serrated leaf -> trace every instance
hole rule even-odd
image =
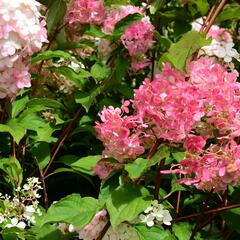
[[[31,150],[32,152],[33,157],[35,157],[39,165],[40,169],[44,169],[47,165],[50,160],[51,156],[50,148],[48,143],[46,142],[38,142],[33,146]]]
[[[70,59],[72,58],[71,54],[68,53],[60,50],[53,51],[51,50],[47,50],[49,51],[41,52],[37,54],[33,57],[32,58],[32,63],[34,63],[44,60],[48,60],[54,58],[59,58]]]
[[[71,194],[57,202],[57,203],[52,204],[47,213],[43,218],[41,222],[41,226],[47,223],[51,223],[58,222],[63,223],[72,224],[76,227],[82,227],[89,223],[92,218],[98,210],[99,206],[98,204],[98,200],[95,199],[90,197],[81,198],[79,194]]]
[[[93,175],[93,173],[92,169],[100,159],[101,158],[100,155],[93,156],[89,156],[80,158],[76,156],[72,155],[65,155],[60,158],[59,161],[65,164],[70,167],[76,171],[90,175]]]
[[[129,177],[133,180],[135,180],[139,178],[145,171],[148,165],[148,160],[143,158],[137,158],[133,163],[125,164],[124,169],[125,167],[125,169],[128,173]]]
[[[20,125],[19,124],[17,120],[15,119],[11,119],[11,120],[7,122],[7,124],[3,125],[5,124],[0,124],[0,132],[7,132],[11,134],[17,144],[19,144],[20,140],[24,137],[25,133],[25,128]]]
[[[84,76],[81,75],[81,71],[80,73],[75,72],[74,70],[69,67],[65,66],[62,66],[58,67],[53,67],[47,68],[50,70],[56,73],[61,74],[68,78],[68,79],[72,81],[77,85],[81,87],[84,87],[85,83],[86,85],[86,80],[84,79],[86,75],[87,74],[83,72],[84,74]],[[91,76],[90,72],[88,76],[88,77]],[[87,72],[86,70],[85,72]]]
[[[96,79],[97,80],[102,80],[108,77],[109,77],[111,71],[109,67],[107,65],[99,64],[101,63],[96,63],[92,66],[91,71],[91,73],[92,77]]]
[[[48,33],[49,35],[53,35],[55,32],[55,31],[63,21],[65,13],[66,13],[67,6],[66,5],[66,1],[62,0],[53,0],[49,8],[47,16],[47,25]]]
[[[178,162],[179,162],[185,158],[186,156],[186,152],[182,152],[181,151],[177,152],[172,152],[172,155],[174,159]]]
[[[18,100],[15,100],[12,104],[12,118],[16,118],[20,112],[22,112],[24,109],[29,100],[29,97],[28,96],[24,96],[24,97]]]
[[[110,196],[107,200],[106,204],[110,217],[111,225],[115,228],[122,222],[127,221],[131,221],[133,220],[150,205],[151,199],[151,197],[147,189],[141,186],[123,185],[111,192]]]
[[[169,230],[165,230],[159,227],[155,226],[154,226],[150,228],[145,225],[141,224],[137,224],[139,225],[135,225],[135,228],[138,235],[140,239],[141,240],[173,240],[175,239],[171,234]]]
[[[36,106],[42,106],[52,108],[61,109],[65,109],[64,105],[57,101],[52,99],[42,98],[32,98],[27,104],[28,107],[32,108]]]
[[[54,226],[50,224],[46,224],[42,227],[41,227],[37,233],[36,238],[36,240],[46,240],[61,239],[62,234],[61,231]]]
[[[228,20],[240,19],[240,5],[236,3],[231,4],[226,5],[226,7],[225,7],[218,16],[216,20],[216,22],[222,22]]]
[[[149,161],[148,163],[148,167],[154,166],[155,165],[159,163],[162,159],[165,159],[169,157],[170,153],[168,147],[164,145],[161,145],[160,147]]]
[[[98,86],[89,93],[87,92],[79,92],[75,95],[75,99],[76,103],[78,103],[82,105],[86,111],[87,112],[95,100],[98,95],[103,91],[104,87],[102,86]]]
[[[159,65],[161,68],[162,63],[167,62],[171,63],[172,65],[184,73],[185,69],[186,61],[189,59],[196,50],[211,43],[211,39],[206,39],[204,33],[202,33],[195,31],[190,31],[183,35],[183,37],[176,43],[172,44],[167,53],[163,54],[159,61]]]
[[[165,0],[157,0],[153,1],[153,2],[150,7],[150,13],[153,14],[154,14],[160,9],[164,6],[165,2]]]
[[[173,224],[172,228],[175,235],[178,239],[179,240],[183,240],[190,239],[192,232],[192,226],[187,222],[179,222],[181,223]]]

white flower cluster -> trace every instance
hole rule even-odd
[[[206,46],[202,47],[202,50],[209,56],[215,56],[219,58],[224,60],[224,62],[228,63],[232,62],[233,57],[234,58],[239,61],[240,61],[240,55],[234,47],[234,43],[232,41],[228,42],[222,41],[219,42],[215,40],[212,40],[212,43],[208,46]]]
[[[122,223],[115,229],[117,230],[113,230],[113,229],[111,226],[109,229],[106,233],[103,238],[103,240],[139,240],[139,238],[136,232],[132,227],[132,226],[126,223]]]
[[[23,187],[16,190],[17,193],[16,196],[12,197],[8,195],[0,195],[0,203],[2,202],[1,206],[5,206],[0,209],[0,226],[3,228],[10,228],[15,227],[23,229],[28,226],[35,224],[35,219],[36,215],[41,216],[41,210],[39,209],[39,205],[38,198],[41,198],[38,192],[41,188],[38,178],[33,177],[27,179],[27,183],[23,185]]]
[[[41,15],[39,11],[41,6],[40,3],[34,0],[16,0],[12,1],[6,0],[1,0],[0,3],[0,98],[3,98],[7,96],[13,97],[18,91],[24,87],[30,87],[30,74],[28,74],[28,66],[27,68],[28,57],[41,49],[43,42],[47,42],[47,31],[45,28],[45,20],[40,20]]]
[[[154,200],[151,202],[151,206],[148,207],[144,212],[144,214],[141,214],[139,217],[141,221],[141,222],[146,223],[147,226],[150,227],[154,226],[156,223],[156,225],[160,225],[164,224],[167,225],[171,225],[172,218],[168,210],[164,209],[164,206],[156,201],[158,200]]]

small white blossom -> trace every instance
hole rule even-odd
[[[163,224],[167,225],[171,225],[172,218],[168,210],[164,209],[164,207],[161,203],[160,205],[157,200],[155,200],[151,202],[151,206],[148,207],[144,212],[144,214],[140,214],[139,219],[142,221],[140,222],[146,223],[147,226],[150,227],[154,226],[155,224],[159,225]]]
[[[24,222],[20,221],[19,223],[17,218],[12,218],[11,221],[11,223],[6,225],[5,227],[8,228],[16,227],[22,229],[23,229],[27,226],[26,225]]]

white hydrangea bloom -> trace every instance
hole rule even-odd
[[[234,47],[234,43],[232,42],[227,42],[223,41],[219,42],[215,40],[213,40],[210,46],[205,46],[201,49],[208,55],[211,56],[215,56],[219,58],[224,60],[227,64],[228,63],[232,62],[233,57],[234,58],[239,61],[240,61],[240,55],[237,51],[237,50],[232,47]]]
[[[133,228],[132,227],[132,226],[126,223],[122,223],[115,229],[117,230],[113,230],[113,229],[111,226],[109,229],[106,233],[104,237],[103,236],[103,240],[139,240],[139,238],[137,234]]]
[[[141,214],[139,217],[141,221],[141,222],[146,223],[147,226],[150,227],[154,226],[155,224],[160,225],[164,224],[167,225],[171,225],[172,218],[168,210],[166,210],[162,204],[158,203],[158,201],[157,200],[153,200],[151,203],[151,207],[150,205],[144,212],[144,214]]]

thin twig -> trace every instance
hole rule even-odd
[[[229,205],[227,206],[214,209],[205,211],[203,212],[196,213],[184,216],[176,218],[174,221],[174,222],[178,222],[183,220],[187,220],[189,219],[198,217],[202,215],[202,216],[205,215],[217,213],[228,210],[236,208],[240,208],[240,204],[232,204],[234,205]]]
[[[109,228],[111,225],[109,220],[104,227],[100,234],[96,240],[102,240]]]
[[[217,5],[218,1],[219,0],[215,0],[215,1],[210,10],[206,18],[203,23],[202,28],[201,26],[200,32],[204,32],[205,27],[206,29],[207,24],[211,18],[214,11]]]
[[[157,175],[155,179],[155,185],[154,194],[154,198],[155,200],[159,200],[159,193],[161,185],[161,178],[162,176],[161,171],[165,163],[165,161],[163,158],[160,162],[159,167],[157,169]]]
[[[40,175],[43,189],[44,199],[44,207],[47,213],[48,207],[48,195],[47,193],[45,181],[42,169],[40,167],[37,160],[36,161],[39,171]]]
[[[51,165],[55,159],[60,149],[64,143],[65,141],[70,135],[76,124],[79,120],[82,114],[83,110],[83,109],[81,106],[76,113],[73,119],[72,120],[66,127],[62,132],[52,150],[52,155],[50,160],[43,173],[44,176],[46,176]]]
[[[177,199],[176,212],[178,214],[180,210],[180,205],[181,195],[181,191],[178,191]]]
[[[208,33],[211,27],[215,21],[217,17],[226,3],[227,0],[222,0],[214,13],[211,19],[210,19],[208,24],[207,25],[206,29],[203,31],[206,33]]]

